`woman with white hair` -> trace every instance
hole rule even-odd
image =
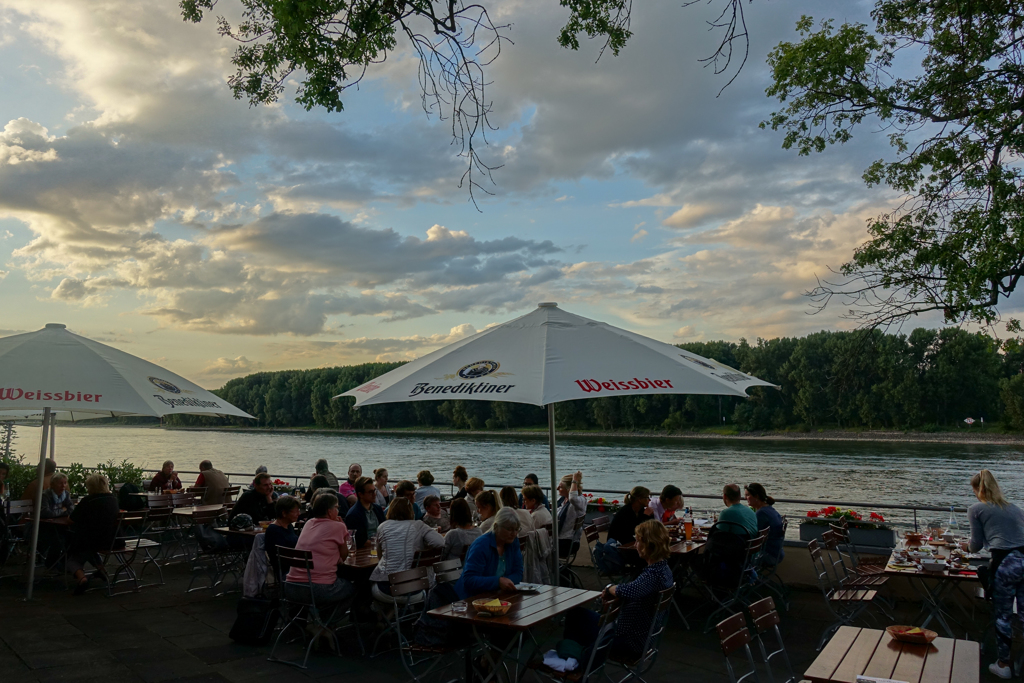
[[[68,490],[68,476],[58,472],[51,477],[50,486],[44,493],[42,499],[41,518],[57,518],[69,516],[75,508],[74,504],[71,500]]]
[[[104,475],[97,473],[88,477],[85,482],[88,495],[80,501],[71,514],[74,532],[67,556],[67,569],[73,573],[76,581],[75,596],[85,592],[88,582],[84,569],[87,562],[93,565],[101,576],[105,576],[102,562],[98,556],[98,552],[107,552],[111,550],[116,539],[119,522],[119,507],[116,497],[110,492],[108,480]]]
[[[510,508],[502,508],[497,511],[489,532],[482,535],[471,545],[467,554],[462,574],[455,588],[460,598],[464,599],[488,591],[502,590],[511,591],[523,578],[523,559],[518,537],[520,526],[520,520],[515,510]]]

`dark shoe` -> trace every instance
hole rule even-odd
[[[73,593],[76,596],[83,595],[87,591],[88,587],[88,580],[84,580],[79,583],[76,586]]]

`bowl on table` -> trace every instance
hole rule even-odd
[[[904,537],[908,546],[921,545],[923,538],[923,533],[907,532]]]
[[[499,601],[500,605],[490,604],[494,601],[491,599],[477,599],[472,602],[473,608],[478,612],[495,616],[500,616],[506,614],[511,607],[511,602],[505,601]]]
[[[905,625],[893,625],[886,628],[887,633],[894,639],[903,642],[918,644],[929,644],[939,635],[933,631]]]
[[[945,560],[940,559],[925,559],[921,561],[922,570],[935,572],[938,571],[943,571],[947,568]]]
[[[269,526],[272,522],[268,521],[260,521],[259,524],[259,528],[265,532]]]

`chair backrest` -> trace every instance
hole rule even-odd
[[[294,584],[303,584],[309,589],[310,603],[315,611],[316,607],[315,600],[315,593],[313,589],[312,572],[314,568],[313,555],[311,551],[279,546],[276,549],[278,568],[278,575],[283,578],[287,577],[290,569],[294,568],[305,574],[305,581],[289,581]],[[282,591],[282,599],[287,601],[287,591]]]
[[[594,518],[591,523],[596,526],[599,532],[607,531],[610,526],[611,517],[607,516],[603,516]]]
[[[430,586],[428,569],[425,565],[401,572],[396,572],[389,575],[389,581],[391,589],[391,594],[393,598],[399,598],[429,590]]]
[[[216,510],[207,510],[197,511],[192,515],[193,523],[197,525],[202,524],[212,524],[219,518],[223,511],[214,509]]]
[[[173,509],[167,505],[163,507],[150,507],[148,510],[148,522],[151,526],[155,524],[165,524],[170,517]]]
[[[751,604],[748,608],[753,619],[755,630],[759,633],[763,633],[780,623],[780,619],[775,607],[773,598],[769,596]]]
[[[27,500],[8,500],[8,514],[30,514],[33,508],[35,502]]]
[[[429,567],[440,561],[442,549],[438,548],[427,548],[416,551],[413,558],[412,567],[414,568],[425,567]]]
[[[172,496],[171,494],[155,494],[147,496],[147,504],[149,508],[161,508],[168,507],[173,505]]]
[[[616,623],[620,610],[620,602],[617,598],[603,603],[598,622],[596,638],[590,650],[590,654],[586,662],[582,673],[578,679],[572,678],[580,683],[587,683],[591,676],[603,668],[607,660],[606,651],[614,641],[614,635]]]
[[[189,493],[197,494],[201,497],[207,492],[208,487],[204,486],[190,486],[185,488],[184,492]]]
[[[651,658],[657,654],[657,648],[660,637],[666,628],[668,613],[671,607],[675,589],[675,584],[659,592],[654,618],[651,623],[641,659],[643,661]]]
[[[600,538],[598,529],[596,525],[592,524],[583,527],[583,532],[587,541],[588,546],[593,546]]]
[[[725,657],[727,672],[731,683],[737,683],[748,678],[758,681],[759,677],[749,646],[752,640],[752,636],[746,626],[744,615],[740,613],[731,616],[723,620],[715,626],[720,640],[720,646]],[[737,678],[729,656],[742,649],[746,657],[749,669],[745,674]]]
[[[194,493],[185,492],[187,493],[182,493],[170,494],[171,498],[171,503],[173,507],[190,507],[198,504],[197,500],[201,500],[201,497],[197,497]]]
[[[233,502],[236,495],[240,492],[241,488],[240,486],[228,486],[223,491],[223,502],[228,503]]]
[[[456,558],[434,563],[431,568],[433,572],[436,583],[452,583],[456,581],[461,577],[462,563],[461,559]]]

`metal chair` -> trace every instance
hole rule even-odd
[[[807,545],[814,568],[818,585],[823,595],[827,608],[836,621],[824,630],[816,648],[819,652],[832,634],[842,626],[851,624],[860,617],[876,598],[878,591],[865,589],[847,588],[833,583],[828,564],[822,555],[818,542],[812,539]]]
[[[314,566],[312,551],[277,547],[278,573],[283,577],[293,568],[305,573],[306,581],[292,581],[286,582],[293,586],[302,586],[308,590],[308,598],[296,599],[288,597],[288,590],[281,590],[280,604],[285,617],[285,624],[277,635],[268,660],[278,662],[305,669],[312,649],[323,633],[328,634],[334,646],[335,651],[340,654],[340,644],[336,634],[330,626],[340,604],[329,605],[317,604],[312,576]],[[285,634],[294,627],[303,640],[310,630],[314,632],[310,637],[302,662],[283,660],[275,656],[277,648]],[[293,609],[295,614],[288,614]]]
[[[241,486],[228,486],[223,491],[223,502],[226,504],[235,502],[235,498],[239,493],[241,489]]]
[[[145,528],[148,515],[148,510],[140,511],[123,511],[119,513],[118,526],[111,548],[107,551],[99,553],[101,557],[101,566],[105,566],[111,558],[115,560],[116,566],[113,575],[108,574],[106,586],[108,597],[131,592],[138,592],[141,588],[141,583],[132,565],[138,553],[141,534]],[[119,578],[123,572],[126,581],[132,582],[133,589],[126,591],[114,592],[114,587],[120,582]]]
[[[739,683],[748,679],[759,682],[760,678],[750,648],[752,638],[743,614],[737,613],[719,622],[716,627],[725,661],[728,676],[731,683]],[[742,649],[745,654],[749,670],[737,678],[730,655]]]
[[[852,542],[848,523],[845,518],[841,518],[836,522],[830,522],[829,526],[839,543],[845,545],[848,550],[851,561],[851,569],[860,576],[878,576],[883,574],[887,563],[887,557],[874,555],[865,557]]]
[[[780,619],[773,600],[770,596],[751,604],[748,608],[756,631],[756,637],[762,660],[767,670],[769,682],[774,683],[775,677],[772,668],[772,658],[781,658],[786,677],[781,683],[796,683],[800,680],[794,672],[779,629]],[[778,649],[768,652],[764,639],[769,632],[773,632]]]
[[[389,626],[397,636],[399,654],[403,667],[415,683],[423,683],[431,674],[438,673],[439,678],[453,663],[461,663],[461,659],[451,656],[465,650],[472,645],[458,646],[426,646],[415,642],[412,637],[413,626],[422,611],[421,607],[413,609],[413,605],[425,604],[426,596],[430,586],[426,565],[405,571],[391,574],[389,580],[393,608]],[[450,575],[453,570],[461,573],[461,563],[457,559],[434,564],[435,575]],[[460,564],[451,569],[454,561]],[[445,666],[438,671],[438,667],[447,662]]]
[[[26,542],[27,521],[33,509],[33,501],[7,500],[5,504],[5,524],[0,535],[0,566],[5,566],[10,559],[16,554],[23,551],[22,547]],[[12,576],[16,574],[5,574],[0,577]]]
[[[709,585],[704,582],[700,584],[708,598],[717,605],[716,609],[707,617],[705,632],[710,630],[715,618],[720,614],[727,614],[737,612],[746,602],[748,595],[753,592],[758,584],[751,578],[756,576],[756,572],[764,542],[764,535],[759,534],[746,540],[743,556],[740,560],[735,583],[723,584],[717,586]]]
[[[573,671],[559,672],[545,665],[542,661],[534,660],[529,663],[529,667],[542,676],[555,683],[563,683],[567,681],[574,683],[589,683],[592,677],[596,677],[603,673],[608,657],[608,650],[614,639],[615,627],[620,609],[620,600],[614,599],[603,602],[594,643],[591,647],[584,666]]]
[[[219,586],[229,574],[233,577],[236,588],[240,582],[239,578],[242,568],[242,551],[229,545],[225,541],[225,546],[214,546],[203,543],[200,534],[199,527],[205,527],[209,529],[217,520],[222,512],[218,510],[196,512],[193,516],[193,531],[196,535],[196,554],[193,560],[193,574],[186,592]],[[194,581],[205,574],[210,580],[210,585],[193,588]]]
[[[840,534],[833,530],[829,530],[823,534],[819,546],[824,547],[824,552],[832,569],[834,583],[844,588],[868,588],[878,590],[887,584],[889,577],[878,575],[861,575],[855,572],[853,568],[855,561],[848,553],[844,553],[839,544]],[[882,596],[878,594],[875,605],[888,620],[892,621],[895,617],[886,609],[893,606]]]
[[[462,560],[457,558],[434,563],[431,568],[434,576],[434,579],[437,584],[457,582],[461,576],[462,570]]]
[[[597,527],[599,533],[607,532],[610,527],[611,520],[611,516],[603,516],[599,517],[595,517],[592,521],[592,524]]]
[[[661,637],[666,627],[668,614],[672,604],[675,586],[669,588],[659,592],[655,613],[648,631],[642,653],[637,659],[630,661],[613,652],[609,654],[609,663],[626,670],[626,675],[615,683],[625,683],[630,680],[635,679],[641,683],[648,683],[643,677],[654,665],[658,656]]]

